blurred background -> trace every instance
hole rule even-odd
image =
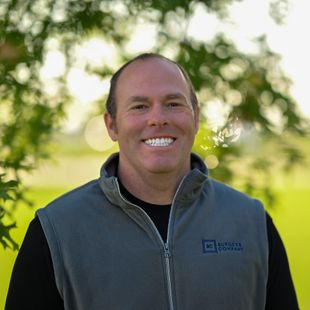
[[[108,155],[117,151],[117,146],[110,140],[104,127],[102,115],[112,73],[127,60],[143,52],[158,52],[180,63],[190,75],[201,105],[201,124],[194,148],[205,160],[212,176],[262,200],[272,216],[286,247],[301,309],[310,309],[310,250],[309,246],[310,142],[310,93],[307,79],[310,67],[310,43],[304,31],[310,27],[308,15],[310,4],[301,0],[239,0],[197,1],[127,0],[121,1],[91,0],[0,0],[0,246],[0,308],[3,308],[13,265],[28,226],[38,208],[43,207],[57,196],[98,176],[101,165]]]

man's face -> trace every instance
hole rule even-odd
[[[149,173],[162,174],[173,173],[184,175],[190,168],[190,153],[198,127],[198,110],[194,111],[190,99],[190,91],[186,81],[179,68],[173,64],[157,58],[152,58],[145,60],[138,60],[130,64],[121,74],[117,82],[116,93],[116,117],[114,121],[110,114],[105,114],[105,121],[110,137],[119,144],[120,158],[120,168],[144,174]]]

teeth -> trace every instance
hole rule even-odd
[[[151,138],[153,139],[148,139],[144,141],[147,145],[154,146],[168,146],[175,140],[171,138]]]

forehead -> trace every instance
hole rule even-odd
[[[189,94],[189,86],[180,68],[175,64],[160,58],[148,58],[150,59],[137,60],[127,66],[120,75],[116,87],[116,97],[120,97],[121,100],[123,96],[140,95],[148,95],[164,93],[167,95],[170,91],[172,93],[177,91],[184,93],[187,97]]]

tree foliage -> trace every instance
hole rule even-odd
[[[66,75],[74,60],[73,48],[89,36],[100,36],[114,46],[120,63],[132,57],[125,47],[131,38],[131,31],[138,22],[156,24],[157,32],[156,45],[151,51],[163,53],[172,52],[174,59],[188,71],[199,96],[202,110],[201,127],[194,150],[207,159],[216,159],[219,164],[212,172],[215,177],[227,182],[242,174],[234,168],[234,163],[238,162],[241,156],[253,155],[248,161],[244,160],[243,175],[245,189],[249,192],[261,191],[271,203],[273,196],[269,186],[273,159],[263,158],[258,154],[251,153],[251,146],[258,137],[276,137],[279,144],[279,149],[285,155],[284,164],[292,164],[301,161],[301,155],[296,147],[287,143],[282,137],[283,133],[289,132],[299,135],[306,133],[305,121],[297,111],[296,104],[289,94],[290,83],[281,70],[278,56],[270,50],[264,37],[257,39],[258,53],[250,55],[245,54],[238,50],[230,39],[223,34],[219,34],[210,42],[197,41],[188,35],[187,29],[188,23],[197,5],[225,20],[229,6],[234,0],[205,1],[191,0],[155,1],[129,0],[120,1],[98,0],[3,0],[0,4],[0,175],[0,243],[5,247],[18,248],[10,236],[10,229],[16,227],[14,223],[5,223],[4,218],[11,215],[17,202],[26,201],[24,194],[25,188],[21,181],[21,173],[32,171],[40,159],[48,156],[48,143],[64,116],[65,106],[71,101],[66,84]],[[58,44],[58,49],[65,55],[66,69],[64,75],[56,78],[53,82],[57,90],[56,94],[48,94],[40,73],[49,45],[56,40]],[[224,123],[213,128],[208,117],[207,108],[210,102],[219,102],[226,110]],[[270,13],[277,22],[282,22],[284,13],[276,8],[285,8],[285,0],[271,2]],[[108,59],[105,65],[91,72],[107,78],[111,73]],[[257,173],[262,174],[264,182],[259,185],[253,176]],[[278,115],[278,123],[273,122],[273,115]]]

